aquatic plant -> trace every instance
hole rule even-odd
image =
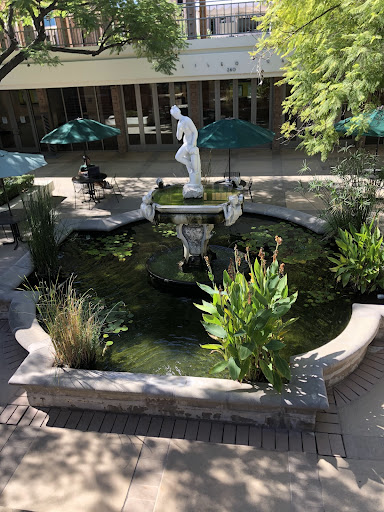
[[[26,216],[30,232],[28,239],[28,244],[36,274],[41,278],[48,279],[57,275],[59,267],[59,247],[60,233],[58,229],[57,214],[54,208],[53,202],[51,194],[46,188],[39,187],[23,199]]]
[[[327,221],[329,235],[336,235],[339,229],[348,229],[349,224],[358,230],[365,223],[369,223],[381,208],[377,192],[382,188],[384,180],[384,169],[376,170],[379,166],[376,156],[364,150],[351,151],[351,147],[346,147],[339,150],[346,154],[335,166],[331,167],[331,174],[335,177],[330,179],[321,179],[315,176],[308,184],[301,183],[298,189],[305,196],[309,191],[322,201],[325,208],[318,213]],[[311,171],[308,165],[304,163],[301,173]]]
[[[176,237],[177,235],[176,231],[175,226],[174,224],[166,223],[168,224],[162,223],[156,224],[158,225],[152,224],[152,226],[153,230],[161,234],[164,238]]]
[[[336,257],[329,257],[329,260],[336,265],[329,270],[335,273],[337,282],[341,282],[344,287],[350,283],[354,288],[362,293],[369,292],[373,292],[378,286],[384,289],[384,262],[383,237],[378,227],[374,225],[374,220],[368,225],[364,223],[358,232],[353,225],[349,225],[349,231],[339,229],[339,236],[334,240],[341,251],[333,255]]]
[[[212,302],[203,301],[201,305],[195,303],[196,307],[204,312],[202,324],[209,335],[217,342],[206,344],[201,347],[218,353],[225,359],[211,367],[212,374],[228,369],[231,379],[241,381],[245,380],[254,382],[260,379],[262,373],[279,393],[282,388],[282,379],[290,380],[290,369],[288,363],[278,354],[285,346],[283,341],[285,329],[297,319],[293,318],[285,322],[281,319],[290,309],[297,298],[298,292],[288,296],[287,276],[284,272],[284,264],[279,265],[277,257],[282,238],[275,236],[276,243],[272,263],[267,267],[263,248],[260,249],[258,257],[252,265],[248,248],[244,256],[249,269],[249,281],[239,269],[243,257],[235,247],[234,260],[227,271],[223,273],[223,289],[215,284],[212,272],[208,261],[209,276],[213,287],[199,284],[200,288],[211,295]]]
[[[328,248],[326,242],[323,237],[298,226],[289,224],[285,222],[281,222],[277,224],[267,225],[263,225],[251,228],[251,232],[242,235],[242,243],[252,251],[258,251],[260,246],[263,246],[264,250],[267,254],[272,253],[275,242],[275,233],[277,228],[281,236],[285,241],[284,246],[279,249],[280,256],[285,263],[298,264],[304,264],[309,261],[325,256],[328,252]]]
[[[122,234],[112,235],[105,237],[100,237],[93,239],[89,238],[87,242],[87,247],[85,250],[86,253],[94,257],[96,261],[98,261],[105,257],[110,256],[116,257],[120,261],[125,262],[126,258],[132,256],[135,242],[132,236],[127,239],[127,232]]]
[[[73,368],[92,369],[96,367],[97,360],[104,355],[106,349],[114,343],[109,337],[109,333],[117,333],[128,328],[120,321],[117,309],[114,313],[114,308],[106,308],[103,302],[92,297],[90,293],[77,294],[74,285],[74,275],[61,284],[58,280],[52,282],[40,281],[38,286],[34,289],[38,294],[37,308],[41,323],[50,336],[55,350],[55,365],[60,366],[67,366]]]

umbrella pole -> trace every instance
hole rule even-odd
[[[376,156],[378,156],[379,149],[379,145],[380,137],[378,137],[377,141],[376,152]]]
[[[231,180],[231,150],[229,147],[229,167],[228,178],[230,182]]]
[[[8,207],[10,215],[13,216],[10,206],[8,197],[5,186],[4,179],[2,178],[0,178],[1,180],[1,184],[3,188],[4,192],[4,194]]]

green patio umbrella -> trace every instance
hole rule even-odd
[[[57,128],[43,137],[40,142],[51,144],[65,144],[97,141],[118,135],[121,133],[119,129],[105,125],[94,120],[78,118],[79,119],[72,120]]]
[[[41,167],[47,165],[43,155],[37,154],[20,153],[16,152],[10,152],[0,149],[0,183],[3,188],[5,197],[7,202],[10,215],[12,215],[12,213],[4,183],[4,178],[8,177],[21,176]]]
[[[379,138],[384,137],[384,107],[380,106],[372,111],[363,114],[363,118],[350,117],[340,121],[334,125],[336,131],[340,133],[355,136],[360,134],[365,136],[378,137],[376,152],[376,156],[378,153]],[[361,133],[361,129],[362,123],[367,126],[367,130]]]
[[[253,147],[270,143],[273,139],[275,134],[271,131],[246,121],[235,119],[223,119],[210,124],[199,130],[197,144],[198,148],[229,149],[229,180],[230,178],[230,151],[234,148],[242,148]]]

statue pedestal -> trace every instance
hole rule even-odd
[[[212,224],[178,224],[176,228],[178,238],[182,241],[184,250],[184,256],[183,269],[185,272],[189,268],[205,268],[206,266],[204,258],[207,255],[208,243],[211,236],[214,225]]]
[[[194,184],[188,183],[183,186],[183,197],[184,199],[195,198],[202,198],[203,196],[203,186],[200,184]]]

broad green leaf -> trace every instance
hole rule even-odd
[[[271,364],[267,364],[264,360],[261,359],[259,362],[260,369],[261,369],[264,375],[271,384],[273,385],[274,382],[273,375],[272,365]]]
[[[253,352],[245,345],[243,345],[238,349],[239,359],[242,361],[246,359],[251,356],[252,356]]]
[[[203,300],[203,302],[201,305],[199,304],[194,303],[194,306],[199,309],[205,312],[210,314],[214,314],[217,313],[217,308],[211,303],[207,302]]]
[[[222,361],[218,363],[217,363],[210,369],[209,373],[212,374],[220,373],[226,369],[228,365],[228,361]]]
[[[278,351],[285,347],[285,344],[280,341],[276,339],[272,339],[266,344],[266,348],[271,351]]]
[[[218,344],[203,344],[205,345],[200,345],[201,347],[202,348],[210,350],[223,350],[223,346]]]
[[[232,356],[228,361],[228,368],[230,375],[231,379],[236,380],[238,380],[240,373],[241,370],[240,369],[233,358]]]
[[[202,324],[208,333],[219,338],[221,338],[225,339],[227,336],[227,332],[222,326],[214,324],[210,324],[203,322],[202,323]]]
[[[291,373],[289,365],[283,358],[276,354],[274,357],[274,363],[279,373],[288,380],[290,379],[291,375]]]
[[[211,295],[213,295],[217,292],[214,289],[207,285],[199,283],[196,283],[202,290]],[[198,307],[196,304],[195,305]]]

